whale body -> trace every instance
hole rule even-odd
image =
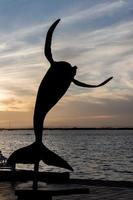
[[[54,60],[52,56],[51,49],[52,35],[54,30],[58,23],[59,23],[60,19],[57,19],[52,25],[49,29],[47,33],[46,38],[44,53],[50,64],[50,67],[41,82],[38,91],[35,106],[33,120],[34,129],[35,137],[35,141],[34,143],[30,145],[17,150],[11,154],[11,155],[8,160],[8,164],[13,165],[17,163],[32,163],[34,164],[39,163],[40,160],[49,165],[51,165],[67,169],[72,171],[73,170],[71,166],[62,158],[50,150],[42,143],[43,127],[44,120],[47,114],[55,105],[62,97],[65,94],[69,87],[72,82],[78,86],[85,87],[89,88],[100,87],[108,82],[113,78],[111,77],[109,78],[103,82],[97,85],[90,85],[82,82],[75,79],[77,68],[76,66],[72,66],[70,63],[63,61],[58,61],[60,62],[54,61]]]

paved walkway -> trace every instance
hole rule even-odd
[[[89,186],[90,192],[90,194],[83,195],[77,195],[63,196],[57,197],[59,196],[53,197],[53,200],[133,200],[133,188],[124,187],[120,187],[104,186],[96,186],[93,185]],[[12,184],[8,182],[0,182],[0,200],[16,200],[16,197],[14,193],[14,185],[10,185]]]
[[[90,194],[84,195],[75,195],[67,196],[53,197],[53,200],[133,200],[133,188],[125,188],[113,187],[97,186],[89,186],[90,190]]]

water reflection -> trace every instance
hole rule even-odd
[[[73,177],[77,177],[97,179],[120,180],[128,180],[133,181],[133,170],[132,166],[133,162],[133,130],[115,131],[100,130],[102,131],[74,130],[57,130],[51,131],[49,130],[44,133],[43,137],[43,141],[46,146],[50,149],[56,153],[60,155],[71,164],[75,171],[70,175]],[[7,158],[14,150],[31,143],[34,141],[34,135],[33,131],[22,131],[6,131],[0,133],[0,147],[3,153]],[[58,168],[51,167],[40,163],[40,170],[53,171],[65,171]],[[26,168],[33,169],[33,165],[21,165],[17,167],[22,167]]]

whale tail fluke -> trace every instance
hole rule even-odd
[[[53,152],[51,151],[47,148],[45,146],[43,143],[36,143],[36,142],[30,145],[19,149],[13,152],[9,158],[8,157],[7,163],[9,166],[13,166],[18,163],[29,164],[34,164],[42,160],[45,164],[50,165],[67,169],[73,171],[72,167],[62,158]]]
[[[42,153],[41,158],[42,161],[48,165],[50,165],[63,168],[68,169],[68,170],[73,171],[73,168],[62,158],[47,148],[43,145]]]
[[[46,36],[46,40],[45,44],[44,51],[46,57],[50,63],[51,64],[54,62],[51,51],[51,47],[52,37],[54,30],[58,23],[59,23],[60,19],[59,19],[55,21],[51,26],[48,31]]]

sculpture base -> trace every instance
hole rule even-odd
[[[89,187],[85,185],[75,184],[70,183],[64,184],[47,184],[40,182],[38,184],[38,188],[37,190],[33,190],[32,185],[33,183],[31,182],[27,182],[29,183],[21,184],[19,185],[15,191],[16,196],[17,194],[18,200],[27,200],[31,199],[46,200],[52,200],[52,197],[55,196],[71,195],[74,194],[88,194],[89,192]]]

